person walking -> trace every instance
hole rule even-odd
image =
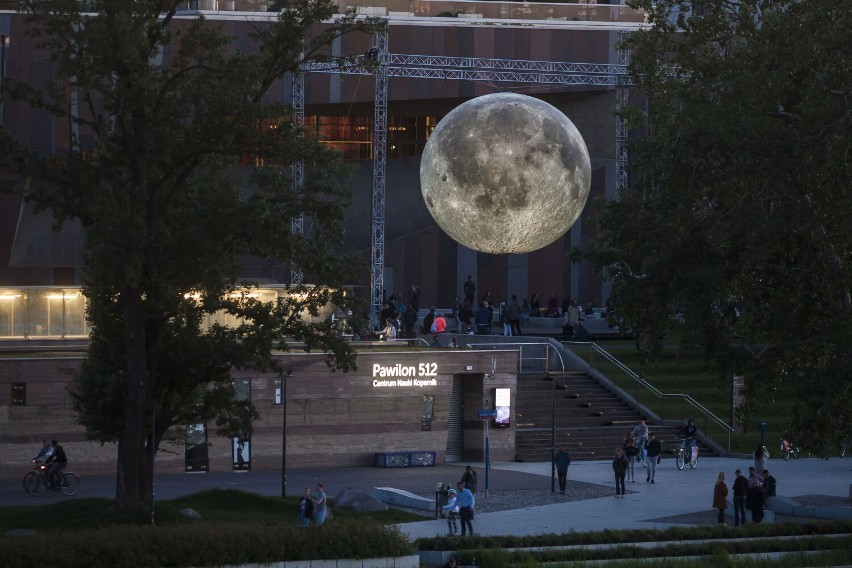
[[[571,461],[570,455],[564,445],[562,445],[558,453],[554,457],[554,462],[558,477],[560,494],[564,495],[566,489],[568,468]]]
[[[459,507],[459,513],[461,528],[461,535],[464,536],[469,533],[472,537],[473,533],[472,519],[474,518],[475,498],[473,494],[469,489],[465,488],[463,483],[460,480],[457,484],[457,503]]]
[[[628,461],[627,474],[627,481],[631,482],[635,482],[635,467],[636,457],[638,454],[638,449],[636,445],[632,434],[628,432],[623,443],[623,448],[624,454]]]
[[[470,490],[472,494],[476,495],[477,487],[477,475],[470,465],[467,465],[460,481],[464,486],[465,488]]]
[[[632,434],[635,440],[636,445],[639,451],[637,460],[641,463],[643,467],[646,467],[646,447],[648,440],[649,430],[644,420],[640,420],[638,424],[633,429]]]
[[[648,443],[646,449],[646,453],[647,471],[646,482],[653,484],[655,483],[655,474],[657,466],[661,458],[662,449],[660,441],[656,439],[654,432],[649,432],[648,437]]]
[[[733,501],[735,522],[735,526],[739,526],[741,521],[744,526],[746,524],[745,509],[745,505],[748,492],[748,481],[742,474],[741,469],[735,470],[735,480],[732,487],[733,493]]]
[[[615,475],[616,491],[616,498],[623,498],[625,491],[625,477],[628,465],[626,456],[625,458],[622,448],[616,448],[614,457],[612,463],[612,467]]]
[[[718,509],[717,523],[723,525],[725,524],[725,510],[727,507],[727,501],[728,489],[725,482],[725,472],[720,472],[714,487],[713,508]]]

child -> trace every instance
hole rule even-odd
[[[459,514],[459,508],[456,502],[457,500],[457,489],[450,489],[448,492],[448,500],[447,504],[441,508],[447,512],[447,522],[449,531],[448,535],[455,535],[457,531],[457,521]]]

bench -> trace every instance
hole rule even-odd
[[[434,467],[436,464],[436,452],[432,451],[399,451],[395,452],[379,452],[375,453],[375,467],[382,468],[423,467]]]

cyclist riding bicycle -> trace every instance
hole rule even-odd
[[[688,462],[691,458],[693,449],[696,445],[696,441],[695,437],[697,433],[697,428],[694,419],[689,419],[687,424],[681,428],[678,434],[678,438],[682,440],[687,458],[686,458]]]
[[[53,446],[47,440],[43,440],[43,445],[37,454],[30,460],[34,463],[43,459],[43,460],[47,461],[53,453]]]
[[[59,484],[62,478],[61,473],[63,469],[67,466],[67,458],[63,447],[59,445],[56,439],[51,439],[51,445],[54,453],[44,462],[51,464],[48,473],[47,480],[49,486]]]

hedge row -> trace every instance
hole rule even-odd
[[[336,521],[332,526],[301,528],[273,526],[195,523],[181,526],[117,526],[96,530],[52,531],[48,534],[0,538],[0,557],[5,568],[16,568],[60,564],[64,567],[109,568],[124,567],[180,567],[273,562],[277,561],[346,558],[358,559],[391,556],[406,556],[414,553],[412,545],[398,530],[372,523]]]

